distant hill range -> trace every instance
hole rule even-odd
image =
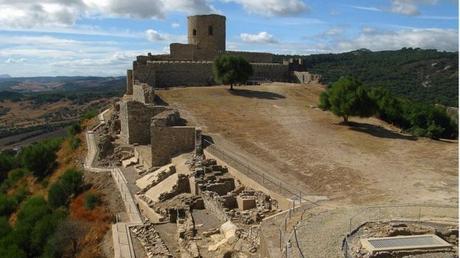
[[[363,81],[367,86],[374,87],[383,87],[400,96],[404,96],[415,100],[445,105],[453,107],[458,107],[458,52],[441,52],[434,50],[428,50],[404,48],[396,51],[383,51],[373,52],[366,49],[362,49],[350,52],[337,54],[318,54],[306,56],[300,56],[278,55],[275,58],[279,61],[288,58],[302,58],[306,69],[311,72],[322,75],[322,82],[326,84],[330,84],[337,80],[340,76],[347,75],[353,75]]]
[[[11,78],[11,76],[7,74],[0,74],[0,78]]]
[[[0,91],[10,91],[22,93],[68,91],[85,91],[97,89],[99,90],[106,89],[120,89],[125,83],[125,77],[85,77],[81,76],[69,77],[60,76],[56,77],[0,77]]]

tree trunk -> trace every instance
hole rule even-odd
[[[230,86],[230,90],[233,90],[233,83],[231,83]]]
[[[347,124],[348,124],[348,116],[346,115],[344,115],[343,118],[344,123]]]

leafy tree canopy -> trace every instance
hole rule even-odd
[[[215,80],[220,83],[226,84],[230,84],[232,90],[233,89],[233,85],[238,83],[241,84],[245,83],[253,73],[253,69],[250,63],[243,58],[239,56],[226,55],[222,55],[217,57],[213,65],[213,72]]]

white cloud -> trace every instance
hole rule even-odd
[[[251,13],[267,16],[286,16],[297,15],[308,10],[307,6],[303,0],[222,0],[228,2],[234,2],[242,5],[245,10]]]
[[[31,28],[39,26],[70,26],[75,24],[77,20],[83,17],[125,17],[147,19],[153,18],[158,19],[162,19],[170,12],[182,12],[190,15],[217,12],[211,4],[209,0],[107,0],[43,0],[39,1],[27,0],[0,0],[0,9],[2,13],[0,16],[0,27],[5,28]]]
[[[153,42],[158,41],[162,41],[167,39],[166,36],[163,35],[157,31],[152,29],[147,29],[145,33],[148,40]]]
[[[341,27],[333,27],[324,32],[324,35],[327,36],[333,37],[341,35],[344,31],[345,30]]]
[[[362,34],[355,38],[354,39],[346,40],[337,43],[337,45],[332,47],[342,51],[348,51],[363,48],[367,48],[373,50],[389,50],[400,49],[404,47],[408,47],[443,50],[450,51],[458,51],[458,31],[450,29],[427,28],[425,29],[407,29],[396,31],[377,31],[364,29]]]
[[[360,6],[348,5],[355,9],[370,11],[381,12],[381,11],[390,12],[403,15],[410,16],[416,16],[420,15],[419,6],[423,4],[427,5],[433,5],[439,2],[439,0],[390,0],[390,6]],[[452,1],[453,4],[456,1]]]
[[[391,11],[391,12],[410,16],[419,15],[420,13],[416,5],[415,1],[411,0],[392,0]]]
[[[5,63],[10,64],[20,63],[24,63],[27,59],[23,58],[8,58],[5,62]]]
[[[171,26],[172,28],[176,28],[180,27],[180,24],[178,23],[172,23]]]
[[[260,32],[256,34],[243,33],[239,35],[242,41],[249,43],[276,43],[278,42],[274,37],[273,35],[266,32]]]

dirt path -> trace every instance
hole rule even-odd
[[[157,92],[164,101],[179,108],[182,115],[192,124],[202,126],[205,132],[214,133],[215,142],[229,143],[222,145],[230,150],[254,161],[274,177],[281,179],[297,188],[317,194],[325,195],[342,203],[365,204],[388,203],[422,203],[453,204],[457,203],[458,183],[458,149],[457,142],[444,142],[425,139],[418,139],[398,133],[396,129],[375,118],[367,119],[351,118],[356,124],[352,127],[340,125],[340,119],[328,112],[324,112],[316,108],[318,97],[323,88],[320,84],[307,86],[275,83],[260,86],[242,87],[232,93],[225,87],[213,87],[179,88]]]

